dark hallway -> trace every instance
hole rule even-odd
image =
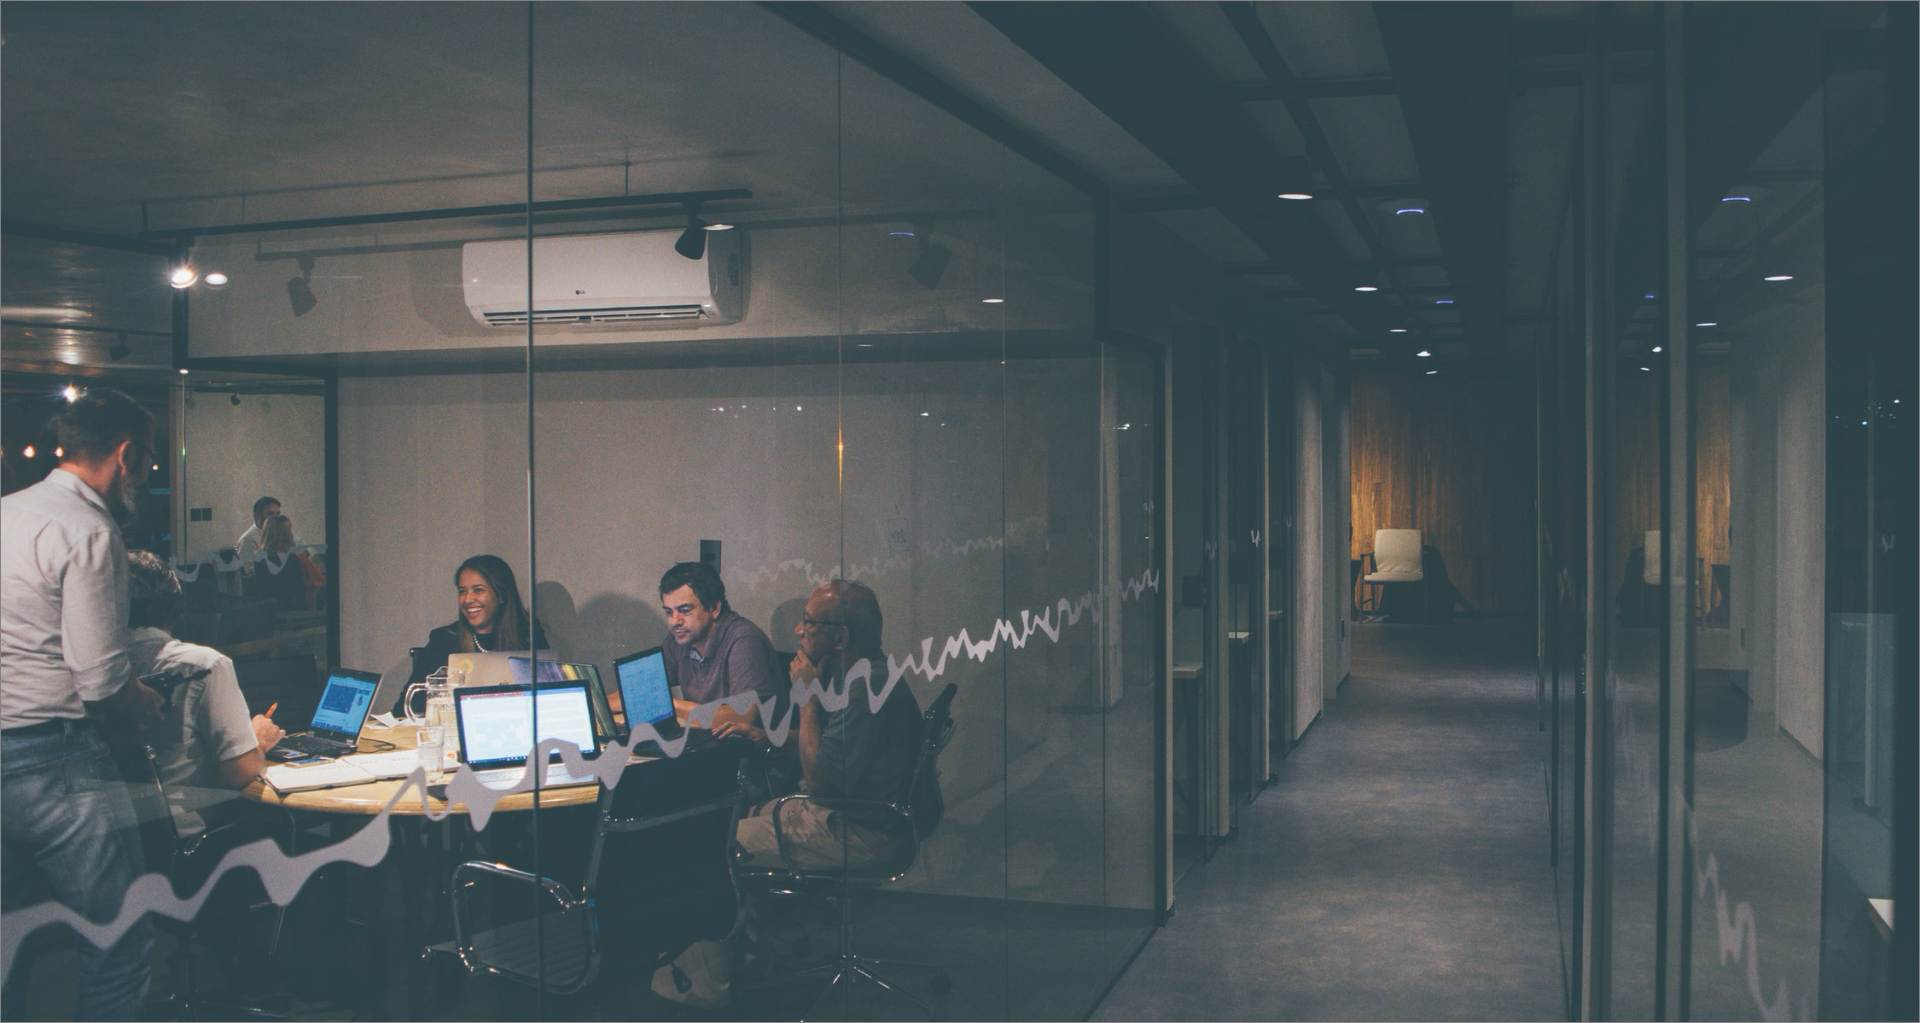
[[[1276,783],[1242,811],[1239,837],[1181,879],[1174,915],[1098,1009],[1094,1019],[1548,1019],[1564,1017],[1544,793],[1529,623],[1507,620],[1449,627],[1375,625],[1357,628],[1353,673],[1293,755],[1279,764]]]

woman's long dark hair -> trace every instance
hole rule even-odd
[[[499,609],[491,636],[490,650],[499,651],[514,651],[528,649],[532,631],[528,614],[521,599],[513,571],[503,559],[488,553],[471,557],[462,562],[454,574],[456,589],[461,575],[470,570],[476,572],[499,599]],[[464,616],[457,614],[453,627],[460,634],[462,649],[470,652],[477,649],[473,630],[467,624]]]

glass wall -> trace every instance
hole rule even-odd
[[[672,996],[729,1017],[1081,1018],[1155,924],[1155,692],[1164,608],[1154,505],[1162,353],[1095,331],[1096,200],[766,8],[747,5],[548,4],[144,9],[109,26],[71,8],[9,16],[8,126],[49,147],[119,139],[144,209],[42,185],[33,209],[10,187],[8,215],[181,251],[114,280],[160,292],[152,382],[173,484],[154,504],[186,595],[174,635],[224,654],[245,707],[299,732],[357,691],[368,780],[309,789],[294,767],[206,798],[236,824],[187,853],[160,813],[142,829],[150,867],[174,883],[135,888],[121,922],[160,918],[152,996],[216,989],[242,1002],[379,1018],[650,1017]],[[74,983],[61,908],[10,903],[4,931],[22,1018],[70,1018]],[[771,846],[733,845],[678,797],[739,775],[745,812],[782,821]],[[489,714],[517,699],[500,736],[552,737],[572,778],[525,778],[529,750],[490,753]],[[213,137],[136,97],[172,81],[234,120]],[[56,59],[128,70],[61,105]],[[844,938],[885,979],[824,995]],[[264,531],[293,547],[229,553],[263,495]],[[703,564],[725,589],[724,605],[690,582],[690,608],[668,570]],[[676,721],[647,714],[656,659],[668,675]],[[239,636],[231,619],[265,601],[268,634]],[[201,275],[169,302],[163,274],[184,260]],[[928,715],[952,721],[951,739],[927,754]],[[476,771],[493,763],[524,791],[483,787]]]
[[[1584,567],[1596,579],[1581,622],[1562,612],[1541,669],[1560,687],[1550,784],[1571,1012],[1595,1018],[1887,1018],[1911,1011],[1910,936],[1891,913],[1914,862],[1895,837],[1914,822],[1894,678],[1912,664],[1911,572],[1888,573],[1888,556],[1914,535],[1913,513],[1887,487],[1892,456],[1911,481],[1914,242],[1910,200],[1890,213],[1881,198],[1912,193],[1912,11],[1887,5],[1623,5],[1598,12],[1586,67],[1582,172],[1570,249],[1563,249],[1552,367],[1563,404],[1577,392],[1586,421],[1559,411],[1550,451],[1563,470],[1541,513],[1558,524],[1548,562],[1563,594]],[[1578,501],[1594,516],[1584,552],[1563,549],[1580,532]],[[1585,357],[1584,391],[1570,392],[1569,354]],[[1568,654],[1580,660],[1567,698]]]

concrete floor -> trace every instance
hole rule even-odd
[[[1176,890],[1175,916],[1152,940],[1092,1017],[1097,1020],[1364,1019],[1560,1019],[1564,1005],[1542,776],[1545,736],[1537,730],[1530,622],[1493,621],[1450,626],[1374,625],[1356,628],[1353,674],[1279,771],[1274,785],[1240,810],[1239,837],[1188,873]]]

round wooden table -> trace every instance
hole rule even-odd
[[[374,817],[382,812],[407,783],[407,779],[378,780],[364,784],[281,794],[258,778],[241,791],[244,799],[289,809]],[[576,785],[541,789],[538,807],[546,809],[592,804],[600,797],[599,785]],[[428,812],[467,814],[467,804],[456,802],[451,804],[428,795],[424,799],[413,795],[392,804],[391,813],[398,816],[422,816]],[[368,739],[390,743],[396,749],[410,749],[415,747],[415,724],[384,729],[370,724],[362,732],[363,749]],[[504,795],[493,808],[494,813],[534,810],[534,793],[530,791]]]

